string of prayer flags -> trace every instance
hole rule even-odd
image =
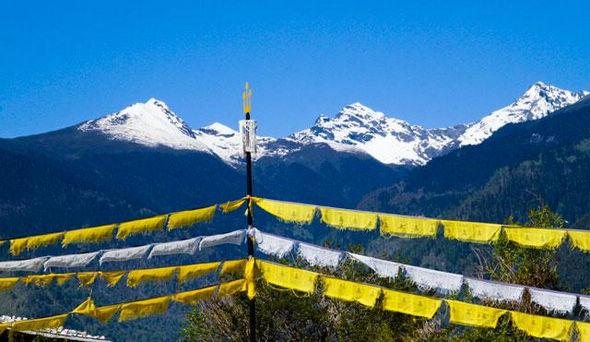
[[[117,224],[109,224],[109,225],[80,229],[69,231],[65,231],[62,243],[63,248],[72,244],[89,243],[99,243],[111,241],[113,237]]]
[[[450,322],[456,324],[479,327],[496,328],[499,318],[508,311],[500,309],[479,305],[473,304],[452,300],[446,300],[446,302],[450,308]]]
[[[212,220],[218,205],[214,205],[209,207],[185,211],[177,212],[170,214],[167,225],[168,229],[170,230],[183,227],[189,227],[197,223],[204,222],[208,222]]]
[[[282,221],[300,224],[311,224],[315,216],[317,210],[317,206],[287,202],[277,201],[260,198],[253,198],[254,203],[259,207]]]
[[[433,298],[385,289],[383,289],[383,309],[389,311],[395,312],[431,319],[439,309],[442,304],[442,300]]]
[[[364,230],[372,230],[376,229],[378,216],[374,213],[348,210],[324,207],[320,207],[321,217],[322,222],[330,226],[341,229]]]
[[[160,215],[154,217],[130,221],[119,224],[117,235],[117,239],[124,240],[131,236],[150,232],[159,231],[163,230],[167,219],[168,215]]]
[[[441,221],[444,226],[444,236],[445,238],[469,242],[484,243],[490,243],[498,240],[502,227],[500,224],[485,223],[443,220]]]
[[[433,238],[436,237],[438,227],[440,223],[438,220],[422,218],[394,215],[379,214],[380,229],[381,235],[391,235],[401,237],[429,237]]]
[[[526,247],[550,249],[554,249],[560,246],[568,231],[560,229],[540,228],[516,227],[505,227],[504,229],[508,240],[516,243],[519,245]]]

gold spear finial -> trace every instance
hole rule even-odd
[[[251,111],[251,100],[252,92],[249,86],[248,82],[245,83],[245,88],[242,95],[243,101],[243,112],[246,113],[250,113]]]

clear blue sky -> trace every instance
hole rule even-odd
[[[0,11],[0,137],[12,137],[57,129],[121,109],[126,105],[156,97],[166,102],[194,128],[218,121],[235,127],[241,116],[241,90],[246,79],[254,88],[253,111],[263,134],[281,136],[310,126],[319,113],[333,115],[344,105],[357,101],[396,117],[429,127],[445,126],[474,120],[492,110],[510,102],[534,82],[540,80],[571,90],[590,89],[590,34],[588,1],[555,1],[491,2],[475,1],[453,2],[336,1],[330,3],[283,1],[202,2],[198,1],[3,1]]]

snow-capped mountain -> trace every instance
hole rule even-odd
[[[478,122],[446,128],[429,129],[387,116],[357,102],[345,107],[333,117],[320,115],[313,126],[284,138],[259,137],[258,150],[255,158],[268,157],[284,157],[306,146],[317,144],[326,144],[336,151],[367,154],[384,164],[403,165],[423,165],[433,158],[461,146],[479,144],[504,125],[542,118],[552,112],[574,103],[590,93],[586,92],[573,92],[537,82],[513,103],[486,116]],[[161,101],[151,98],[145,103],[137,103],[120,111],[95,120],[87,121],[77,128],[82,131],[99,131],[116,140],[122,140],[154,147],[165,147],[182,150],[192,150],[214,154],[230,165],[238,165],[242,162],[241,139],[238,131],[219,123],[193,130]]]
[[[475,145],[480,143],[489,137],[500,128],[509,123],[516,123],[543,118],[548,114],[579,101],[590,93],[586,91],[574,92],[547,85],[542,82],[538,82],[533,85],[520,97],[513,103],[505,107],[495,111],[470,126],[459,138],[460,146],[471,145]]]

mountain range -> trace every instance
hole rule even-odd
[[[462,146],[479,144],[508,123],[517,123],[541,118],[552,112],[574,103],[590,93],[586,91],[574,92],[537,82],[512,103],[485,116],[479,121],[446,128],[429,129],[387,116],[358,102],[348,105],[333,117],[320,115],[311,127],[283,138],[259,137],[257,158],[270,157],[284,157],[310,145],[325,144],[335,151],[366,154],[382,163],[392,165],[423,165],[433,158]],[[238,132],[220,123],[214,123],[208,126],[193,130],[162,101],[151,99],[146,102],[132,105],[120,111],[79,125],[78,129],[83,132],[100,132],[112,139],[136,143],[151,147],[161,146],[179,150],[188,150],[212,153],[231,165],[239,165],[242,161],[240,136]]]

